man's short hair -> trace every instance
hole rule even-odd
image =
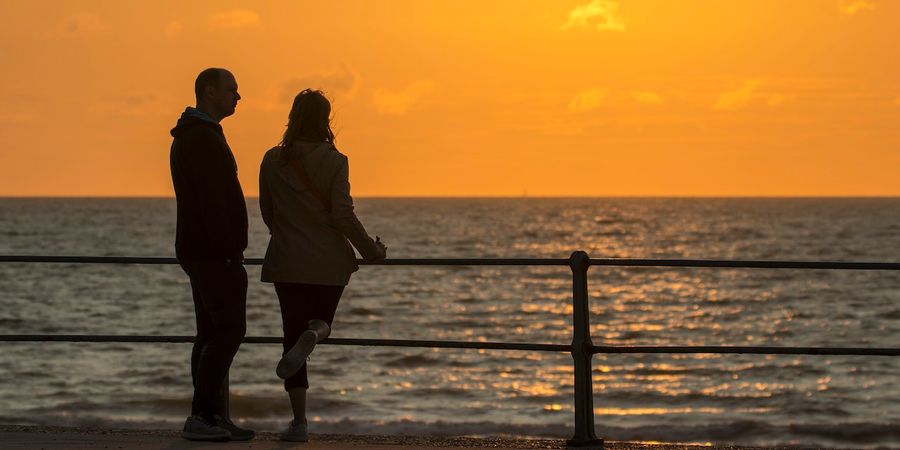
[[[216,86],[221,82],[223,75],[228,70],[221,68],[207,68],[198,75],[195,81],[195,95],[198,102],[201,100],[203,92],[207,86],[212,85]]]

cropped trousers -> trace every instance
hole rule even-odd
[[[283,354],[287,353],[295,344],[303,332],[309,329],[309,321],[315,319],[321,320],[331,327],[344,286],[276,282],[274,283],[281,310],[284,338]],[[307,367],[305,363],[300,370],[293,376],[284,381],[284,387],[286,391],[295,388],[309,388]]]

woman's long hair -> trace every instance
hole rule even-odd
[[[287,149],[298,141],[315,142],[334,142],[335,138],[330,126],[331,104],[321,90],[304,89],[295,98],[289,116],[288,124],[280,145]]]

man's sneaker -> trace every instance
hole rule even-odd
[[[226,430],[230,433],[231,437],[230,439],[234,441],[247,441],[253,439],[256,433],[252,430],[240,428],[229,419],[217,414],[214,416],[215,420],[215,425]]]
[[[299,442],[308,442],[308,426],[307,422],[298,423],[292,420],[284,431],[281,432],[280,439],[284,441]]]
[[[307,358],[314,348],[318,337],[317,331],[312,330],[305,330],[296,343],[280,360],[276,368],[276,373],[279,378],[287,379],[295,374],[306,364]]]
[[[193,415],[188,417],[183,427],[182,436],[185,439],[195,441],[227,441],[231,439],[231,433],[227,430],[209,421],[198,415]]]

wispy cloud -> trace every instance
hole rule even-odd
[[[214,30],[229,29],[240,29],[260,25],[260,15],[254,11],[245,9],[234,9],[227,11],[220,12],[211,16],[208,21],[209,28]]]
[[[876,8],[876,4],[874,2],[866,0],[854,0],[850,1],[842,0],[840,7],[842,13],[848,15],[852,16],[862,11],[867,10],[873,10]]]
[[[161,96],[149,93],[134,93],[115,97],[111,97],[93,102],[86,108],[90,112],[107,115],[132,117],[161,116],[171,114],[171,111],[178,107],[177,100],[170,96]]]
[[[619,13],[619,4],[613,0],[592,0],[590,3],[579,6],[570,11],[568,21],[561,28],[566,29],[576,27],[587,27],[594,26],[597,30],[608,31],[625,31],[625,25]]]
[[[166,26],[164,33],[167,38],[172,38],[176,37],[183,31],[184,27],[182,23],[178,21],[172,21]]]
[[[281,99],[286,100],[292,100],[301,90],[309,88],[322,90],[329,94],[341,96],[346,99],[352,99],[358,89],[359,83],[359,77],[347,64],[342,64],[337,67],[316,73],[290,79],[285,81],[282,85]]]
[[[662,103],[663,100],[660,95],[654,92],[650,91],[633,91],[633,96],[636,101],[640,103],[649,104],[657,104]]]
[[[726,92],[721,95],[716,103],[712,108],[713,110],[724,111],[732,111],[741,109],[749,102],[754,92],[763,82],[759,80],[749,80],[742,87],[734,91]]]
[[[411,107],[418,102],[425,96],[433,91],[435,86],[435,82],[428,80],[421,80],[412,83],[399,91],[390,91],[383,89],[376,89],[373,94],[373,104],[378,112],[387,115],[402,115],[408,112]]]
[[[783,104],[785,102],[786,98],[784,95],[780,94],[774,94],[769,96],[767,102],[769,106],[779,106]]]
[[[0,125],[15,124],[19,124],[36,121],[40,118],[39,113],[47,111],[47,103],[50,97],[44,93],[34,92],[20,92],[13,94],[8,94],[0,97]]]
[[[577,121],[565,120],[555,117],[541,124],[540,129],[546,134],[558,136],[575,136],[581,134],[585,131],[586,126],[581,124]]]
[[[57,35],[66,38],[72,38],[95,37],[103,34],[111,28],[98,15],[91,13],[79,13],[67,17],[61,21],[57,27]]]
[[[592,110],[600,106],[608,94],[607,89],[597,88],[590,88],[577,94],[570,103],[568,108],[570,111],[581,112]]]
[[[0,111],[0,124],[21,124],[31,122],[37,118],[37,114],[32,112],[20,111]]]

